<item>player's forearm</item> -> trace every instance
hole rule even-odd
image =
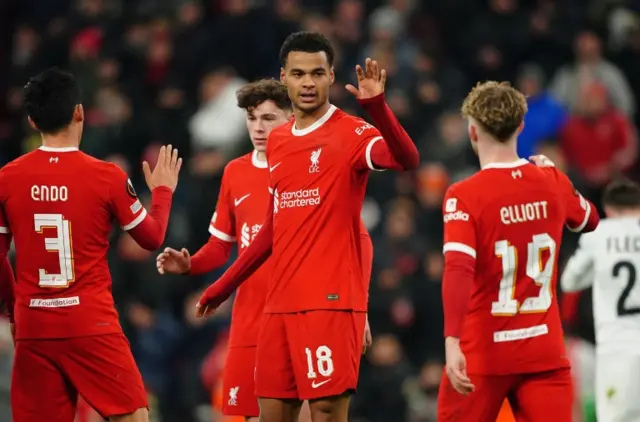
[[[360,104],[371,117],[383,137],[394,160],[401,166],[402,170],[409,170],[417,168],[419,164],[419,153],[413,141],[406,132],[394,114],[385,101],[384,93],[372,98],[360,100]],[[385,168],[394,168],[386,163],[377,162],[376,157],[372,156],[373,163]]]
[[[460,338],[463,324],[468,310],[475,273],[475,259],[468,255],[463,253],[451,251],[445,254],[445,261],[442,285],[442,294],[444,313],[444,333],[445,337]]]
[[[272,215],[270,212],[267,219],[250,245],[238,258],[222,276],[219,280],[207,288],[203,296],[207,297],[207,304],[211,306],[218,306],[222,303],[247,279],[266,261],[271,254],[272,250],[273,234],[273,226]]]
[[[191,265],[188,274],[191,275],[199,275],[207,273],[219,268],[227,262],[233,243],[224,241],[214,236],[211,236],[206,244],[199,249],[191,258]]]
[[[150,211],[147,216],[141,223],[128,232],[141,247],[150,251],[158,249],[164,241],[168,224],[172,201],[173,192],[167,187],[159,186],[152,191],[152,202]]]

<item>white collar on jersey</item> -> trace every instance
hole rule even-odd
[[[482,170],[489,169],[506,169],[518,167],[529,163],[529,161],[523,158],[518,159],[518,160],[510,162],[499,162],[486,164],[486,165],[482,167]]]
[[[258,155],[258,151],[254,150],[251,157],[252,163],[255,167],[264,169],[268,168],[268,164],[267,161],[265,161],[259,160]]]
[[[52,147],[44,146],[44,145],[39,147],[40,150],[47,152],[69,152],[78,151],[78,147]]]
[[[294,120],[291,131],[294,136],[304,136],[314,131],[320,127],[329,120],[337,109],[337,107],[331,104],[329,108],[325,115],[324,115],[311,125],[304,129],[296,129]]]

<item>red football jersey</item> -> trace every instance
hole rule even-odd
[[[259,161],[255,152],[243,156],[229,162],[225,168],[217,204],[209,229],[210,234],[226,242],[237,242],[238,253],[242,254],[252,241],[260,229],[271,202],[269,188],[268,163]],[[229,343],[230,347],[245,346],[253,346],[257,344],[259,321],[264,309],[271,267],[270,260],[267,260],[249,279],[238,288],[234,302]]]
[[[17,255],[16,265],[15,314],[17,338],[64,338],[122,332],[111,291],[111,278],[107,261],[110,234],[114,217],[125,230],[130,230],[142,222],[148,214],[137,197],[128,176],[114,164],[101,161],[72,148],[50,148],[42,147],[4,166],[0,171],[0,202],[2,209],[0,220],[0,231],[13,234]]]
[[[461,337],[461,347],[466,356],[469,373],[484,374],[510,374],[542,371],[570,366],[565,353],[563,335],[556,297],[557,260],[564,225],[579,232],[586,225],[591,208],[585,199],[575,190],[567,177],[553,167],[540,168],[522,159],[515,162],[489,165],[473,176],[450,187],[443,204],[444,224],[444,252],[456,251],[468,254],[476,259],[475,275],[468,312],[464,320]]]
[[[361,223],[360,216],[369,170],[373,168],[370,153],[374,142],[384,142],[377,129],[360,119],[349,115],[332,106],[325,115],[306,129],[296,130],[294,120],[275,129],[270,134],[267,149],[270,177],[270,187],[273,193],[274,214],[272,263],[273,267],[265,309],[266,313],[284,313],[318,309],[367,310],[367,292],[363,282],[362,255],[360,239]]]

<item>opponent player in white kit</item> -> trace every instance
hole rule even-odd
[[[581,290],[593,286],[593,309],[596,338],[596,405],[598,422],[640,422],[640,284],[636,278],[640,273],[640,186],[627,180],[613,182],[606,188],[603,198],[606,217],[594,232],[581,235],[577,251],[569,261],[561,278],[561,286],[565,292]]]

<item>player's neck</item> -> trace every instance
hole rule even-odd
[[[520,158],[513,144],[510,143],[506,144],[491,143],[487,142],[485,143],[478,143],[478,155],[481,167],[482,168],[492,163],[508,163],[516,161]]]
[[[54,134],[41,134],[42,142],[42,146],[50,148],[66,148],[73,147],[78,148],[79,146],[78,138],[75,134],[71,129],[66,129],[61,131]]]
[[[257,161],[265,163],[267,162],[266,152],[256,151],[255,158],[256,156]]]
[[[324,105],[310,113],[306,113],[302,110],[298,109],[294,109],[294,118],[295,120],[294,125],[295,129],[299,130],[303,130],[314,124],[318,120],[324,116],[328,111],[331,106],[331,104],[327,101]]]

